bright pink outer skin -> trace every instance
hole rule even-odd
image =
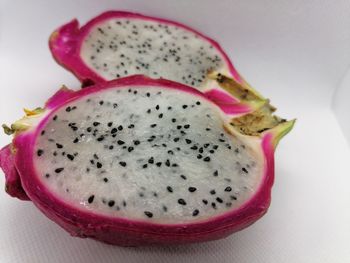
[[[25,191],[23,190],[20,177],[15,166],[14,160],[14,156],[11,152],[11,147],[9,144],[0,150],[0,168],[4,171],[5,175],[5,189],[6,191],[10,196],[18,198],[22,200],[30,200]]]
[[[258,190],[248,201],[238,208],[219,216],[203,221],[192,223],[167,225],[113,217],[90,212],[82,208],[78,208],[66,203],[57,197],[44,186],[39,179],[35,169],[33,157],[35,141],[41,129],[52,117],[55,110],[80,97],[109,88],[131,86],[129,85],[158,86],[176,89],[203,97],[203,94],[194,89],[181,84],[165,80],[155,80],[141,76],[133,76],[116,80],[74,92],[67,90],[60,90],[48,102],[46,107],[53,110],[32,130],[18,134],[13,141],[13,145],[17,150],[15,156],[15,164],[21,178],[23,188],[35,205],[48,217],[57,223],[72,235],[82,237],[90,237],[111,244],[123,246],[131,246],[161,244],[180,244],[213,240],[225,237],[248,226],[253,223],[266,213],[270,203],[271,189],[274,178],[274,151],[272,134],[267,133],[260,142],[265,158],[265,165],[264,174]]]
[[[172,21],[159,18],[150,17],[135,13],[120,11],[108,11],[98,16],[91,20],[85,25],[79,29],[79,22],[75,19],[57,29],[51,36],[49,42],[49,46],[53,56],[57,62],[77,76],[78,79],[85,85],[107,81],[101,76],[95,73],[89,66],[85,64],[80,56],[80,50],[85,36],[99,23],[112,18],[125,18],[149,20],[176,26],[192,32],[196,34],[214,46],[222,56],[233,78],[234,78],[239,82],[243,82],[243,81],[226,54],[218,43],[212,39],[185,25]]]

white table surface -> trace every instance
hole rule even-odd
[[[0,0],[0,123],[8,123],[19,118],[23,107],[33,108],[39,106],[63,84],[76,89],[80,85],[71,74],[60,67],[51,58],[47,45],[48,36],[54,28],[76,16],[84,22],[104,10],[113,9],[131,10],[181,21],[190,25],[217,39],[228,53],[237,67],[249,82],[272,100],[273,104],[279,107],[279,114],[288,118],[298,118],[295,128],[278,146],[276,159],[276,176],[271,207],[268,213],[254,225],[223,240],[200,244],[170,247],[134,248],[119,248],[90,240],[71,237],[37,210],[31,203],[13,199],[0,190],[0,263],[83,262],[183,262],[201,263],[212,262],[324,262],[337,263],[350,262],[350,149],[330,107],[333,93],[350,63],[350,1],[274,1],[270,0],[256,1],[166,1],[162,0],[150,1],[12,1]],[[8,136],[0,135],[0,146],[7,144],[11,140]],[[0,186],[4,184],[4,179],[0,171]]]

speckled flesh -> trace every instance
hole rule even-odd
[[[30,128],[17,132],[12,143],[13,149],[0,157],[4,158],[10,154],[26,195],[44,214],[75,236],[92,238],[112,244],[126,246],[158,244],[175,244],[207,241],[222,238],[255,222],[268,210],[274,174],[274,147],[283,132],[267,131],[259,137],[246,136],[238,134],[226,124],[234,115],[224,113],[228,105],[210,101],[206,95],[181,84],[165,80],[155,80],[141,76],[134,76],[108,82],[75,92],[63,88],[46,103],[44,111],[23,120]],[[137,148],[133,137],[140,141]],[[230,112],[235,112],[233,103]],[[161,162],[160,168],[156,165]],[[208,201],[207,206],[203,199]]]
[[[73,73],[86,85],[97,83],[134,74],[141,74],[156,78],[164,78],[188,85],[201,90],[209,89],[217,86],[208,77],[208,72],[215,71],[234,78],[239,82],[243,81],[218,43],[188,26],[175,22],[159,18],[151,17],[139,14],[119,11],[108,11],[96,17],[80,28],[77,19],[62,26],[51,35],[49,44],[52,54],[57,61]]]

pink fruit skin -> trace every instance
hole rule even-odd
[[[193,29],[185,25],[175,22],[163,19],[146,16],[140,14],[121,11],[108,11],[98,16],[91,20],[85,25],[79,29],[79,22],[75,19],[57,29],[51,36],[49,40],[49,46],[55,60],[61,65],[74,74],[83,84],[83,86],[88,86],[92,84],[107,81],[92,70],[83,61],[80,56],[80,51],[82,43],[85,37],[95,25],[111,18],[128,18],[132,19],[134,18],[159,22],[179,27],[192,32],[209,42],[221,53],[232,76],[237,81],[243,84],[244,82],[236,70],[226,54],[218,43],[212,39]]]
[[[208,241],[223,238],[252,224],[266,213],[271,199],[271,190],[274,179],[274,150],[273,135],[269,133],[265,134],[261,141],[261,145],[265,158],[265,165],[263,179],[256,193],[245,203],[237,209],[227,213],[207,220],[194,223],[167,225],[113,217],[93,213],[66,203],[45,188],[39,179],[33,163],[33,156],[35,140],[44,124],[52,118],[56,109],[69,102],[91,93],[118,86],[122,87],[130,85],[157,85],[177,89],[204,97],[204,95],[196,90],[178,83],[165,80],[155,80],[142,76],[132,76],[126,78],[115,80],[75,92],[65,89],[59,91],[47,102],[46,107],[51,110],[34,129],[17,134],[13,141],[13,145],[16,150],[14,154],[5,147],[7,154],[0,155],[0,162],[7,176],[15,170],[11,169],[16,167],[22,183],[23,188],[33,203],[49,218],[58,224],[73,236],[88,237],[111,244],[123,246],[158,245],[179,244]],[[14,164],[4,167],[9,153],[14,160]]]
[[[22,200],[30,200],[29,198],[23,189],[21,184],[21,180],[14,163],[14,154],[11,153],[11,147],[12,146],[8,145],[1,149],[0,152],[0,168],[4,171],[5,175],[5,190],[10,196],[18,198]]]

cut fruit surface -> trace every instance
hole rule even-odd
[[[5,172],[11,172],[20,178],[19,190],[23,191],[43,213],[74,235],[94,238],[108,243],[120,245],[169,244],[205,241],[221,238],[252,224],[266,212],[269,205],[274,173],[274,149],[279,139],[292,128],[293,122],[279,121],[258,123],[259,127],[269,123],[253,136],[245,134],[235,123],[254,122],[240,113],[234,114],[237,103],[229,104],[211,100],[211,95],[184,85],[166,80],[155,80],[140,75],[103,83],[75,92],[64,88],[59,91],[41,108],[32,111],[26,110],[26,116],[5,129],[8,133],[15,132],[12,149],[0,154],[0,163]],[[271,111],[265,110],[266,118],[271,118]]]
[[[133,13],[117,11],[110,11],[96,17],[80,28],[76,19],[56,30],[50,37],[50,49],[55,59],[61,64],[76,75],[85,85],[141,73],[153,78],[163,78],[175,81],[203,90],[213,86],[213,81],[208,78],[208,72],[215,71],[240,81],[241,79],[226,55],[217,42],[189,27],[179,23],[163,19],[151,17]]]

